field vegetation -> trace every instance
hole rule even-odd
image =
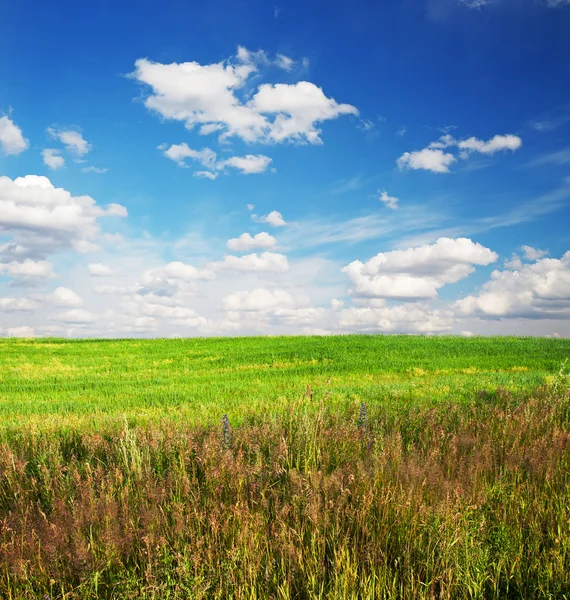
[[[350,336],[346,337],[125,341],[4,340],[0,342],[0,599],[240,599],[475,598],[570,598],[570,382],[563,362],[570,354],[570,341],[554,339],[439,338]]]

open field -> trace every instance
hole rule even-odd
[[[514,391],[530,389],[544,384],[570,355],[570,340],[535,338],[481,338],[386,336],[337,336],[333,337],[283,337],[156,340],[110,340],[88,341],[0,339],[0,422],[3,428],[27,426],[96,428],[105,423],[122,421],[125,415],[131,423],[167,419],[216,424],[225,412],[234,424],[248,417],[277,414],[302,395],[308,384],[316,395],[327,393],[329,406],[353,405],[360,402],[402,405],[409,403],[428,405],[442,401],[469,401],[477,391],[502,388]]]
[[[0,599],[135,599],[403,599],[570,599],[570,380],[561,366],[570,353],[570,341],[557,339],[437,338],[352,336],[325,338],[272,338],[134,341],[1,340],[0,345]],[[230,428],[224,433],[219,420],[227,412]]]

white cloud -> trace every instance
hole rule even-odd
[[[141,279],[143,288],[147,293],[151,291],[159,293],[162,295],[171,296],[182,291],[188,293],[194,292],[193,284],[198,281],[212,280],[215,276],[211,269],[201,269],[189,264],[184,263],[180,261],[174,261],[163,266],[150,269],[144,272]]]
[[[552,8],[556,8],[557,7],[570,5],[570,0],[547,0],[547,5]]]
[[[343,308],[344,306],[344,301],[337,299],[332,299],[331,302],[331,308],[335,311],[337,311]]]
[[[351,293],[356,296],[371,298],[391,298],[405,300],[413,300],[436,297],[438,289],[449,283],[454,283],[466,277],[474,271],[474,265],[487,265],[497,260],[498,255],[487,248],[466,238],[451,239],[447,238],[440,238],[433,244],[402,250],[380,253],[365,263],[354,261],[341,270],[348,275],[355,286]]]
[[[71,324],[83,324],[94,323],[97,319],[97,315],[87,310],[81,309],[73,309],[51,316],[52,320],[58,321]]]
[[[278,240],[266,232],[262,232],[252,236],[248,233],[244,233],[239,237],[228,240],[227,245],[228,249],[237,252],[241,252],[248,251],[255,248],[266,249],[271,249],[275,247]]]
[[[51,302],[56,306],[61,307],[78,307],[83,306],[84,303],[80,296],[79,296],[72,290],[68,288],[64,287],[57,287],[52,293],[50,297]]]
[[[407,169],[420,170],[418,169],[429,170],[438,173],[448,173],[450,165],[456,162],[456,158],[450,153],[445,153],[440,149],[435,149],[425,148],[421,151],[405,152],[397,161],[398,167],[402,170]]]
[[[34,301],[28,298],[4,297],[6,298],[0,298],[0,310],[7,312],[33,312],[37,308],[38,304]]]
[[[472,137],[465,140],[457,141],[456,145],[463,151],[460,155],[463,159],[473,152],[491,155],[497,152],[508,150],[514,151],[518,149],[522,146],[522,140],[518,136],[512,135],[496,135],[488,141],[485,141]]]
[[[388,208],[393,209],[397,209],[398,207],[399,199],[395,197],[389,196],[385,189],[380,194],[379,200],[387,206]]]
[[[60,141],[65,146],[67,151],[78,157],[81,157],[85,155],[92,149],[91,145],[82,136],[80,132],[68,129],[58,129],[51,127],[47,130],[51,137]]]
[[[32,338],[36,336],[35,330],[31,327],[27,326],[20,326],[16,327],[8,328],[6,331],[7,336],[9,337]]]
[[[502,271],[496,270],[492,272],[490,280],[484,284],[481,291],[477,294],[468,296],[456,302],[456,310],[463,316],[472,316],[510,318],[521,317],[525,318],[570,319],[570,251],[560,259],[543,258],[532,264],[525,264],[520,269]]]
[[[145,107],[167,119],[183,121],[188,129],[198,126],[202,135],[219,132],[221,140],[235,136],[247,142],[279,142],[290,141],[320,143],[320,131],[316,125],[344,114],[358,114],[357,108],[346,104],[339,104],[333,99],[328,97],[313,83],[304,81],[294,84],[260,85],[256,94],[248,100],[248,95],[241,92],[251,75],[258,71],[258,67],[269,62],[264,51],[251,52],[240,46],[236,57],[225,62],[204,65],[194,62],[163,64],[143,59],[137,60],[131,77],[152,88],[152,93],[145,100]]]
[[[108,172],[109,168],[101,168],[93,166],[88,166],[83,168],[82,167],[82,172],[89,173],[103,174],[107,172]]]
[[[445,310],[432,310],[426,305],[415,303],[411,304],[401,304],[396,306],[375,308],[369,307],[353,307],[340,311],[338,318],[338,324],[341,329],[351,332],[356,331],[390,333],[437,333],[449,331],[454,323],[453,312]]]
[[[271,310],[289,308],[294,308],[296,304],[294,297],[287,292],[280,290],[269,290],[262,288],[259,288],[248,291],[241,291],[230,294],[225,297],[222,302],[223,308],[228,311],[246,311],[265,312]]]
[[[43,162],[51,169],[54,170],[65,167],[65,159],[61,155],[61,151],[56,149],[52,149],[48,148],[43,150],[42,153]]]
[[[222,261],[213,262],[209,265],[212,269],[243,272],[261,272],[268,273],[273,272],[277,273],[281,272],[285,272],[289,270],[289,264],[286,256],[282,254],[269,252],[264,252],[260,254],[254,253],[242,256],[226,255]]]
[[[334,99],[326,97],[321,88],[310,82],[302,81],[295,84],[262,84],[258,91],[249,104],[259,113],[276,115],[274,120],[269,129],[268,138],[273,141],[280,142],[291,140],[300,142],[321,143],[320,130],[316,127],[317,123],[336,118],[341,115],[346,114],[358,115],[358,110],[353,106],[346,104],[338,104]]]
[[[250,211],[254,210],[255,207],[254,204],[247,203],[246,208]]]
[[[179,144],[173,144],[168,148],[164,145],[159,146],[159,149],[163,150],[166,157],[172,160],[182,167],[187,167],[185,160],[186,158],[190,158],[198,162],[209,169],[213,169],[215,165],[217,156],[215,152],[209,148],[204,148],[201,150],[195,150],[190,148],[186,142]]]
[[[235,156],[225,160],[221,161],[216,165],[216,169],[223,169],[227,167],[234,168],[244,174],[256,174],[264,172],[272,161],[272,159],[263,155],[247,155],[242,157]]]
[[[295,65],[295,61],[285,55],[277,53],[276,57],[275,64],[280,68],[286,71],[290,72]]]
[[[99,218],[113,216],[127,216],[127,211],[122,205],[112,204],[104,208],[96,204],[95,200],[88,196],[73,196],[67,191],[61,188],[55,188],[47,177],[31,175],[14,179],[0,176],[0,235],[11,236],[12,240],[0,248],[0,262],[21,261],[21,257],[40,258],[57,250],[70,247],[93,249],[95,239],[100,236]]]
[[[523,245],[521,248],[523,252],[526,259],[531,261],[535,261],[540,259],[548,255],[550,253],[546,250],[537,249],[527,245]]]
[[[459,0],[461,4],[462,4],[472,9],[478,9],[489,4],[489,0]]]
[[[510,259],[505,259],[504,264],[505,268],[509,269],[514,270],[522,268],[523,264],[520,258],[517,254],[513,254]]]
[[[367,119],[361,119],[359,123],[358,128],[362,130],[363,131],[368,131],[372,130],[375,126],[375,124],[371,121]]]
[[[253,213],[251,216],[252,220],[262,223],[266,223],[274,227],[280,227],[288,225],[288,224],[284,219],[282,215],[279,211],[273,210],[267,215],[259,217]]]
[[[99,277],[110,276],[114,274],[114,272],[112,268],[105,264],[99,263],[92,263],[88,265],[88,271],[91,276]]]
[[[53,266],[50,262],[41,260],[37,261],[31,259],[27,259],[21,262],[0,263],[0,274],[4,274],[12,277],[21,278],[28,280],[34,280],[54,277]]]
[[[211,180],[215,180],[216,179],[218,175],[217,173],[213,173],[209,171],[197,171],[193,174],[197,177],[202,178],[206,178]]]
[[[449,173],[449,167],[458,159],[449,152],[443,152],[443,149],[454,147],[459,148],[459,158],[466,159],[474,153],[479,153],[491,156],[497,152],[509,150],[514,151],[522,147],[522,139],[512,134],[504,135],[497,135],[486,141],[473,137],[463,140],[458,140],[449,134],[445,134],[436,141],[431,143],[425,148],[419,151],[406,152],[396,161],[400,169],[421,169],[439,173]]]
[[[201,170],[194,173],[195,176],[208,178],[213,180],[217,178],[217,172],[222,172],[229,168],[233,168],[239,171],[243,174],[255,174],[264,172],[272,161],[272,159],[263,155],[256,155],[236,156],[223,160],[218,160],[216,152],[207,147],[200,150],[195,150],[189,147],[185,142],[181,144],[175,144],[168,147],[164,145],[159,146],[159,149],[163,150],[165,156],[178,164],[178,166],[185,168],[188,166],[185,161],[188,157],[210,170],[207,171]]]
[[[29,146],[29,141],[24,137],[20,128],[7,116],[2,116],[0,119],[0,145],[4,154],[9,155],[17,155],[26,150]]]
[[[407,132],[408,131],[406,126],[400,126],[396,132],[396,135],[399,137],[403,137]]]

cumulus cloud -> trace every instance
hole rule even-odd
[[[194,175],[211,179],[216,179],[219,172],[223,172],[230,168],[235,169],[243,174],[255,174],[265,172],[272,161],[272,159],[264,155],[256,155],[236,156],[223,160],[218,160],[216,152],[207,147],[200,150],[191,149],[185,142],[181,144],[175,144],[168,147],[164,145],[159,146],[159,149],[163,150],[165,156],[177,163],[180,167],[187,168],[186,159],[190,158],[210,170],[204,171],[205,170],[196,171]]]
[[[277,273],[281,272],[285,272],[289,270],[289,264],[286,256],[282,254],[269,252],[264,252],[260,254],[254,253],[242,256],[226,255],[222,261],[213,262],[208,266],[215,270],[220,270],[244,272],[262,272],[266,273],[273,272]]]
[[[201,150],[195,150],[190,148],[186,142],[179,144],[174,144],[169,147],[162,145],[158,148],[164,151],[164,155],[175,162],[181,167],[188,167],[184,159],[191,158],[207,168],[212,169],[214,168],[216,162],[217,154],[209,148],[204,148]]]
[[[277,239],[266,232],[262,232],[252,236],[248,233],[244,233],[239,237],[228,240],[227,245],[228,249],[237,252],[242,252],[251,250],[257,248],[269,250],[275,247],[277,243]]]
[[[389,208],[394,210],[398,208],[399,199],[397,197],[389,196],[385,189],[380,194],[379,200],[383,203]]]
[[[21,278],[25,280],[35,280],[54,277],[53,266],[51,262],[40,260],[36,261],[31,259],[26,259],[21,262],[0,263],[0,273],[15,278]]]
[[[78,307],[83,306],[84,303],[81,297],[77,295],[74,291],[68,288],[64,287],[57,287],[52,293],[50,297],[51,302],[58,307]]]
[[[92,250],[98,248],[94,242],[100,235],[99,218],[112,216],[123,217],[128,214],[124,206],[117,204],[111,204],[104,208],[96,204],[95,200],[88,196],[74,196],[69,192],[61,188],[55,188],[47,177],[31,175],[14,179],[0,176],[0,234],[12,239],[0,249],[0,262],[20,262],[24,258],[44,258],[47,254],[65,248],[74,247],[79,250]]]
[[[269,214],[258,217],[257,215],[253,214],[251,216],[252,220],[261,223],[266,223],[274,227],[280,227],[288,225],[288,224],[284,219],[282,215],[279,211],[273,210]]]
[[[523,252],[526,259],[531,261],[535,261],[544,257],[550,253],[546,250],[537,249],[527,245],[523,245],[521,248]]]
[[[480,292],[466,297],[456,302],[455,307],[460,315],[467,316],[510,318],[523,317],[527,318],[570,319],[570,251],[564,254],[561,259],[543,258],[531,264],[526,264],[517,269],[503,271],[497,270],[493,271],[490,280],[484,284]]]
[[[466,277],[474,271],[474,265],[487,265],[497,260],[498,255],[480,244],[466,238],[440,238],[433,244],[402,250],[380,253],[365,263],[354,261],[341,270],[349,277],[355,287],[350,291],[354,296],[370,298],[390,298],[404,300],[416,300],[437,297],[438,289],[447,284],[456,282]]]
[[[65,311],[52,316],[52,320],[70,324],[85,324],[94,323],[97,319],[97,315],[87,310],[81,309],[70,309],[72,310]]]
[[[402,170],[406,169],[419,170],[427,170],[438,173],[448,173],[450,165],[456,162],[456,158],[450,153],[445,153],[440,149],[436,149],[424,148],[423,150],[403,153],[397,160],[398,167]]]
[[[245,155],[247,156],[239,157],[235,156],[220,162],[216,167],[218,169],[223,169],[227,167],[233,168],[239,171],[243,174],[255,174],[264,172],[272,161],[272,159],[263,155]]]
[[[338,324],[341,329],[348,331],[354,331],[388,333],[439,333],[449,331],[454,323],[453,313],[448,310],[432,310],[428,305],[415,303],[411,304],[407,303],[394,306],[377,308],[371,307],[353,307],[340,311],[338,319]]]
[[[4,297],[6,298],[0,298],[0,310],[7,312],[32,312],[36,309],[38,305],[35,301],[28,298]]]
[[[459,149],[459,159],[467,159],[473,154],[479,153],[486,155],[492,155],[501,151],[515,151],[523,145],[520,137],[511,134],[503,135],[497,135],[486,141],[473,137],[462,140],[458,140],[449,134],[445,134],[436,141],[431,143],[425,148],[418,151],[406,152],[397,159],[397,164],[401,170],[410,169],[421,169],[439,173],[450,173],[449,167],[458,160],[450,151],[444,152],[444,149],[453,148]]]
[[[325,95],[321,88],[310,82],[304,81],[293,84],[262,84],[251,98],[242,91],[251,76],[258,71],[259,65],[267,64],[268,60],[263,50],[253,53],[240,46],[236,56],[228,61],[206,65],[194,62],[163,64],[144,59],[137,59],[132,77],[153,90],[145,100],[145,107],[165,118],[184,122],[188,130],[199,126],[199,134],[206,135],[217,132],[222,140],[236,136],[247,142],[279,142],[292,141],[310,143],[321,143],[319,123],[347,114],[358,114],[356,107],[346,104],[340,104]]]
[[[88,153],[91,149],[91,144],[84,139],[79,131],[68,129],[59,129],[51,127],[47,130],[51,137],[63,143],[67,151],[78,157],[82,157]]]
[[[29,146],[29,142],[23,135],[21,129],[7,116],[5,115],[0,118],[0,146],[5,155],[17,155],[26,150]]]
[[[6,333],[7,337],[30,338],[32,338],[36,336],[35,330],[31,327],[27,326],[20,326],[16,327],[7,328]]]
[[[459,149],[462,150],[461,158],[466,158],[471,153],[480,153],[493,156],[496,152],[509,150],[514,151],[518,149],[522,146],[522,141],[520,137],[513,135],[496,135],[488,141],[485,141],[472,137],[465,140],[461,140],[456,142]]]
[[[278,308],[293,308],[295,305],[295,300],[292,295],[285,291],[279,290],[270,290],[262,288],[259,288],[248,291],[239,291],[225,296],[222,303],[224,309],[230,311],[265,311]]]
[[[88,265],[88,271],[91,276],[99,277],[110,276],[114,274],[113,269],[109,266],[105,264],[99,263],[92,263]]]
[[[212,280],[215,276],[211,269],[202,269],[180,261],[173,261],[163,266],[150,269],[144,272],[141,279],[143,291],[147,292],[155,292],[161,295],[170,296],[182,291],[189,293],[194,292],[193,284],[198,281]]]
[[[43,162],[51,169],[54,170],[62,168],[65,166],[65,160],[61,154],[60,150],[48,148],[43,150],[42,153]]]

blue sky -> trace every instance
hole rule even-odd
[[[216,0],[200,5],[184,2],[99,3],[92,7],[70,2],[50,4],[24,1],[3,7],[0,41],[0,334],[12,336],[186,336],[340,332],[570,335],[570,0],[442,0],[265,2]]]

